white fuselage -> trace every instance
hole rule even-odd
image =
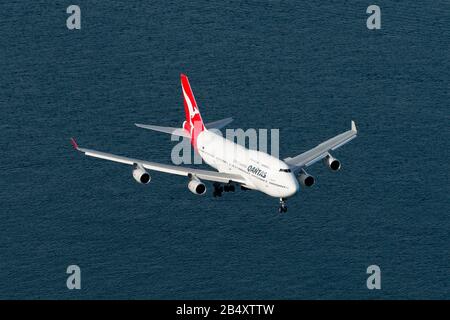
[[[244,187],[257,190],[274,197],[285,198],[292,196],[298,191],[299,185],[295,175],[289,170],[289,166],[282,161],[266,153],[254,150],[250,150],[223,137],[211,131],[205,130],[198,135],[197,140],[197,149],[199,154],[206,163],[216,169],[220,172],[236,174],[245,178],[246,182]]]

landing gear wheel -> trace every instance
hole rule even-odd
[[[282,198],[280,198],[280,202],[279,213],[286,213],[287,211],[287,207],[284,199]]]
[[[226,192],[234,192],[235,190],[235,186],[232,184],[226,184],[222,187],[219,188],[223,188],[223,191]]]
[[[214,187],[213,196],[216,197],[221,197],[222,195],[222,191],[223,193],[224,189],[219,183],[214,183]]]

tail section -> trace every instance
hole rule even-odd
[[[196,141],[197,137],[201,132],[205,130],[205,127],[201,116],[194,96],[187,76],[181,73],[181,81],[183,97],[186,119],[183,124],[183,128],[189,133],[191,137],[191,142],[195,149],[196,147]]]

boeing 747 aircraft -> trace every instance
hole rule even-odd
[[[181,82],[185,113],[186,118],[181,128],[165,127],[150,125],[136,124],[138,127],[189,138],[193,147],[205,162],[218,171],[197,169],[145,161],[79,147],[75,140],[71,137],[71,142],[75,149],[89,156],[125,164],[133,166],[132,173],[135,180],[142,184],[148,184],[152,176],[145,170],[163,172],[186,177],[188,189],[196,195],[205,195],[206,187],[202,180],[212,181],[214,189],[213,196],[221,196],[223,192],[235,191],[235,187],[239,186],[244,190],[248,189],[260,191],[270,196],[280,198],[279,213],[287,212],[286,199],[296,194],[299,190],[299,183],[306,187],[312,186],[315,181],[314,177],[308,174],[304,169],[321,160],[333,171],[338,171],[341,167],[340,161],[334,158],[330,153],[355,138],[358,133],[354,121],[351,122],[351,129],[332,138],[301,154],[281,160],[264,152],[248,149],[227,139],[216,133],[212,129],[219,129],[230,123],[233,119],[229,118],[209,123],[204,123],[201,116],[187,77],[181,74]]]

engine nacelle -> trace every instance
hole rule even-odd
[[[188,189],[193,193],[197,195],[201,195],[205,194],[206,190],[206,187],[204,183],[200,181],[197,177],[193,176],[191,176],[188,185]]]
[[[299,182],[304,186],[307,187],[311,187],[315,182],[315,178],[311,175],[310,175],[304,171],[302,171],[302,172],[298,177]]]
[[[329,155],[324,159],[326,164],[329,168],[329,169],[333,171],[337,171],[341,168],[341,164],[339,160],[336,159],[330,155]]]
[[[146,171],[142,166],[139,165],[134,167],[132,174],[134,179],[139,183],[143,184],[147,184],[150,182],[151,178],[150,174],[147,172]]]

